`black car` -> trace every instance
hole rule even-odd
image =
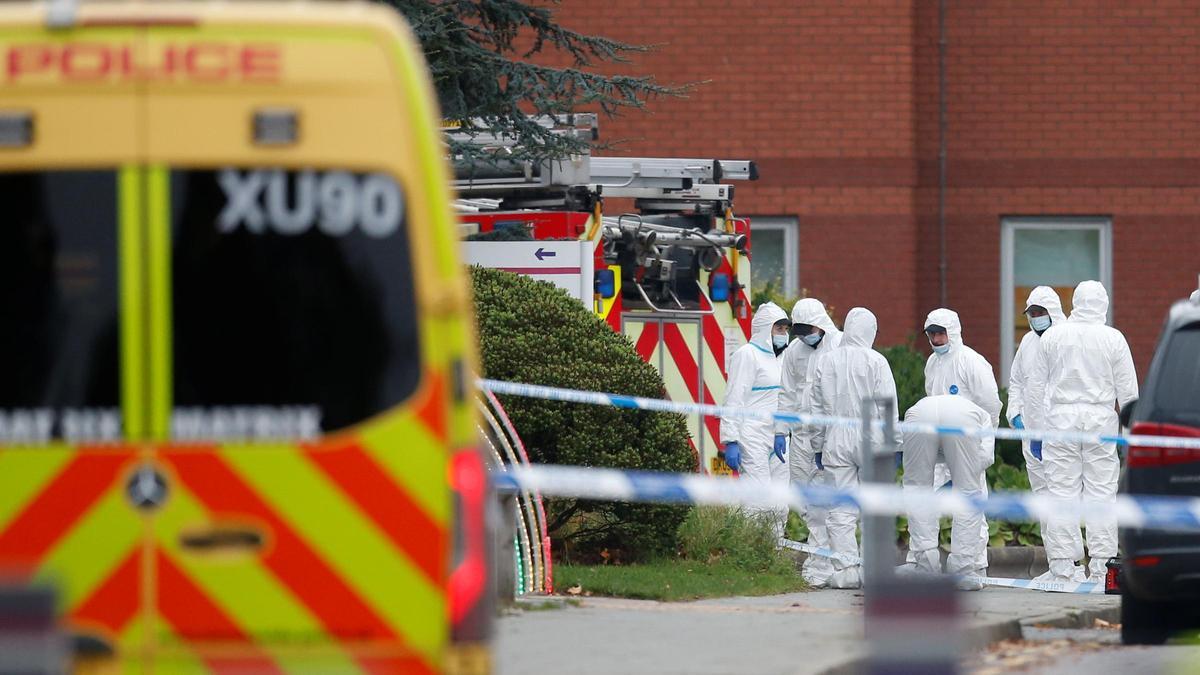
[[[1200,596],[1200,535],[1147,529],[1124,528],[1119,531],[1122,554],[1120,581],[1122,600],[1122,639],[1125,644],[1159,644],[1181,631],[1200,628],[1200,614],[1196,610]],[[1121,410],[1121,421],[1133,434],[1200,438],[1200,302],[1186,300],[1175,303],[1168,314],[1140,399]],[[1200,497],[1200,450],[1130,446],[1120,491],[1133,495]]]

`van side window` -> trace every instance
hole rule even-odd
[[[174,393],[176,409],[235,406],[299,406],[319,411],[321,431],[337,430],[362,421],[406,399],[420,381],[419,333],[405,199],[402,186],[387,175],[341,171],[296,171],[226,168],[207,171],[173,171],[171,177],[173,269]]]

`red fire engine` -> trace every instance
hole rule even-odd
[[[523,263],[502,254],[509,242],[469,243],[467,260],[554,281],[585,302],[614,329],[631,337],[640,356],[660,370],[671,400],[720,404],[725,396],[727,357],[748,339],[751,313],[747,291],[750,281],[750,223],[733,215],[734,188],[726,181],[758,179],[753,161],[737,160],[576,156],[540,162],[504,160],[514,143],[505,137],[447,129],[447,133],[495,153],[490,161],[455,161],[457,205],[465,234],[488,233],[514,226],[529,232],[535,242],[523,244]],[[729,470],[719,458],[719,420],[712,416],[689,416],[689,428],[702,472],[725,473]],[[553,132],[595,138],[595,115],[572,115],[538,120]],[[605,200],[632,200],[634,212],[615,216],[605,215]],[[472,247],[485,247],[486,255],[472,255]],[[576,247],[564,239],[590,243]]]

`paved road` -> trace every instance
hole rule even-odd
[[[501,675],[556,673],[587,674],[632,673],[660,674],[683,673],[703,675],[752,672],[758,675],[789,675],[827,672],[863,656],[861,592],[826,590],[759,598],[732,598],[684,603],[667,603],[597,598],[584,598],[580,605],[539,611],[515,610],[500,620],[496,651],[497,672]],[[961,594],[965,619],[978,639],[1021,638],[1019,621],[1059,620],[1071,612],[1112,609],[1118,601],[1113,597],[1052,594],[1011,589],[990,588],[981,592]]]
[[[967,672],[973,675],[989,675],[1017,671],[1038,675],[1076,675],[1080,673],[1110,673],[1192,675],[1200,673],[1200,646],[1127,647],[1120,644],[1119,626],[1115,625],[1086,629],[1042,629],[1026,627],[1023,640],[999,643],[967,660]]]

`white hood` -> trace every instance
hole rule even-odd
[[[871,348],[877,333],[877,320],[875,316],[870,310],[860,307],[855,307],[849,311],[845,320],[841,345],[867,348]]]
[[[751,342],[768,349],[773,349],[771,333],[773,325],[779,321],[788,319],[787,315],[782,308],[771,302],[766,302],[759,306],[753,317],[751,327]]]
[[[1053,324],[1060,324],[1066,320],[1065,315],[1062,310],[1061,301],[1055,290],[1048,286],[1037,286],[1030,293],[1025,306],[1027,312],[1030,307],[1037,305],[1045,308],[1048,312]]]
[[[838,332],[823,303],[814,298],[805,298],[796,302],[793,308],[791,318],[792,324],[805,324],[817,326],[828,334]]]
[[[941,326],[946,329],[949,343],[952,347],[963,344],[962,335],[961,322],[958,315],[955,311],[943,308],[938,308],[929,313],[923,327],[927,328],[932,325],[936,325]]]
[[[1109,302],[1107,291],[1101,283],[1093,280],[1081,282],[1074,291],[1072,313],[1069,321],[1090,324],[1105,324]]]

